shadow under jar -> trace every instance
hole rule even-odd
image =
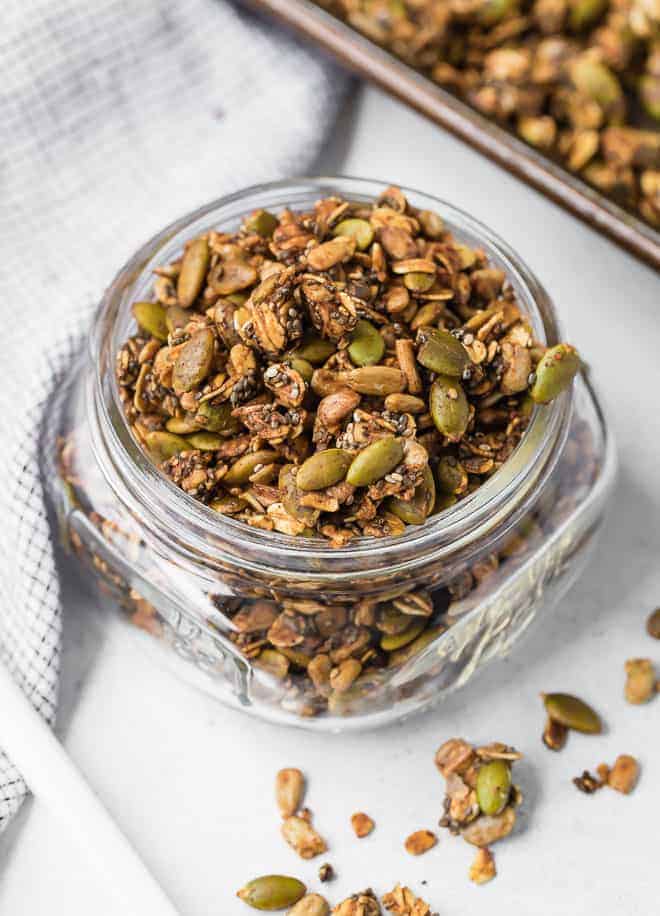
[[[118,350],[135,329],[131,304],[150,297],[153,268],[178,258],[186,241],[209,230],[234,231],[252,210],[309,209],[319,198],[337,194],[349,201],[373,201],[386,189],[381,183],[346,178],[289,180],[256,187],[216,201],[170,226],[139,250],[115,279],[100,304],[90,342],[59,393],[52,416],[58,445],[45,458],[57,462],[57,474],[47,474],[64,542],[95,573],[106,596],[176,671],[225,702],[269,720],[329,731],[378,726],[424,708],[463,683],[485,662],[506,652],[542,610],[549,612],[584,566],[602,519],[615,476],[614,449],[594,393],[584,375],[550,404],[535,407],[527,429],[511,457],[473,493],[396,537],[359,538],[338,549],[320,538],[295,537],[255,528],[216,512],[178,489],[148,458],[130,431],[114,372]],[[402,189],[413,207],[436,211],[459,242],[484,251],[492,266],[503,269],[538,342],[551,346],[560,340],[554,307],[537,281],[509,248],[482,225],[447,204],[414,190]],[[326,649],[335,668],[350,658],[359,662],[359,676],[349,684],[314,685],[307,672],[311,656],[298,646],[274,648],[267,640],[268,627],[284,612]],[[404,613],[410,620],[403,634],[389,624]]]

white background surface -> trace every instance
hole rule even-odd
[[[552,617],[542,622],[508,660],[497,664],[436,710],[409,723],[362,736],[331,737],[278,729],[229,711],[178,681],[147,659],[126,628],[94,611],[72,572],[65,583],[65,651],[59,731],[68,750],[185,916],[231,916],[251,912],[232,895],[246,880],[268,871],[295,874],[335,902],[369,884],[382,894],[400,880],[420,892],[442,916],[471,916],[476,912],[530,916],[583,916],[657,912],[658,812],[660,808],[660,697],[641,709],[627,705],[622,698],[624,660],[634,655],[651,656],[660,668],[660,647],[643,632],[645,616],[660,603],[660,368],[660,285],[657,275],[434,126],[371,88],[356,94],[317,170],[397,181],[427,190],[462,207],[503,235],[543,281],[557,305],[569,337],[589,360],[618,442],[621,470],[608,522],[592,565]],[[473,849],[443,831],[437,848],[415,860],[401,846],[410,831],[437,825],[444,785],[432,762],[436,746],[455,734],[477,741],[506,740],[526,753],[519,772],[526,799],[521,825],[514,836],[496,847],[498,879],[481,889],[466,879]],[[63,836],[36,802],[31,802],[0,842],[0,913],[4,916],[117,916],[110,889],[115,879],[110,862],[104,880],[89,872],[71,837]],[[286,764],[301,767],[309,777],[308,800],[339,878],[325,887],[316,880],[318,863],[302,863],[280,838],[272,787],[275,771]],[[601,737],[572,736],[562,754],[551,754],[539,742],[543,721],[540,690],[568,690],[588,698],[602,711],[608,727]],[[644,768],[638,790],[628,798],[607,790],[588,798],[573,788],[570,777],[624,752],[638,756]],[[348,821],[355,810],[367,810],[378,824],[371,837],[357,842]]]

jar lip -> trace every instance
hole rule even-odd
[[[441,556],[441,551],[480,536],[534,468],[547,464],[554,445],[566,434],[573,403],[573,391],[567,391],[549,405],[535,407],[530,423],[513,453],[489,479],[470,495],[419,526],[410,526],[400,537],[360,537],[338,549],[319,538],[299,538],[256,528],[215,512],[181,490],[153,465],[132,435],[120,399],[114,369],[120,319],[125,318],[135,297],[134,287],[151,275],[152,264],[166,257],[163,248],[179,250],[188,237],[263,206],[286,206],[291,199],[339,193],[349,199],[374,199],[390,185],[384,182],[341,175],[286,179],[252,186],[210,202],[173,222],[145,243],[117,274],[100,303],[90,343],[90,357],[95,370],[93,397],[97,423],[96,452],[106,476],[119,499],[128,485],[132,510],[147,514],[154,525],[147,526],[161,536],[174,531],[187,550],[197,556],[227,561],[227,547],[233,564],[240,557],[255,557],[255,568],[279,570],[278,556],[285,553],[292,572],[323,564],[324,572],[345,571],[346,575],[362,576],[385,566],[408,565],[411,557]],[[425,193],[401,185],[401,190],[415,206],[436,210],[455,236],[485,249],[489,259],[502,266],[542,343],[556,343],[560,335],[557,317],[549,297],[535,276],[503,240],[481,223],[451,204]],[[377,556],[377,565],[365,570],[359,565]]]

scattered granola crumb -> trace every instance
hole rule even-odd
[[[411,834],[405,841],[405,850],[412,855],[418,856],[425,853],[436,845],[438,841],[436,835],[432,832],[428,830],[420,830]]]
[[[593,794],[603,786],[603,782],[599,779],[595,777],[588,771],[584,770],[581,776],[576,777],[572,780],[574,784],[579,790],[585,794]]]
[[[625,668],[627,677],[625,687],[625,698],[630,704],[638,705],[649,701],[656,691],[656,677],[654,667],[650,659],[644,658],[636,658],[626,661]]]
[[[568,734],[568,728],[562,724],[548,717],[542,737],[544,744],[550,749],[554,751],[558,751],[562,749],[566,742]]]
[[[304,859],[311,859],[327,850],[327,844],[306,819],[296,816],[292,816],[284,819],[282,826],[282,834],[287,843]]]
[[[418,897],[407,887],[397,884],[393,890],[387,894],[383,896],[382,901],[384,908],[397,916],[432,916],[429,905],[425,901]]]
[[[333,916],[381,916],[381,908],[375,895],[371,889],[367,889],[346,899],[335,907],[332,911]]]
[[[319,867],[319,880],[323,883],[331,881],[336,877],[336,874],[333,867],[330,863],[325,863]]]
[[[470,880],[479,885],[486,883],[492,880],[497,875],[494,857],[488,847],[483,847],[478,849],[475,857],[469,871]]]
[[[637,783],[639,776],[639,765],[636,759],[629,755],[623,755],[618,756],[607,777],[607,785],[611,788],[624,794],[629,794],[634,788]]]
[[[359,838],[367,837],[374,830],[375,824],[372,818],[362,812],[357,812],[351,816],[351,824],[356,836]]]
[[[646,624],[646,630],[649,636],[656,639],[660,639],[660,607],[658,607],[648,617]]]

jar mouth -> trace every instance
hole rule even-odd
[[[306,208],[322,195],[339,194],[350,200],[370,201],[382,194],[388,183],[344,176],[287,179],[254,186],[216,200],[173,222],[141,247],[116,276],[101,301],[90,342],[90,358],[95,368],[93,388],[89,393],[88,411],[95,454],[112,490],[157,538],[175,542],[181,552],[211,565],[239,562],[246,569],[282,571],[278,558],[286,554],[287,575],[303,575],[312,569],[346,577],[365,577],[376,569],[409,568],[416,560],[442,557],[442,551],[483,536],[509,513],[513,496],[527,492],[550,473],[568,430],[573,401],[573,391],[566,392],[548,405],[536,406],[522,439],[506,462],[473,493],[419,526],[407,526],[405,533],[397,537],[360,537],[343,547],[332,547],[322,538],[300,538],[254,528],[216,512],[182,491],[151,463],[131,432],[121,400],[114,370],[116,354],[132,328],[131,303],[150,294],[153,268],[178,256],[186,239],[212,228],[226,230],[236,229],[242,217],[255,209]],[[537,279],[505,242],[484,225],[441,199],[404,186],[400,188],[414,207],[435,210],[458,240],[485,251],[491,263],[503,269],[541,344],[552,345],[561,338],[553,304]]]

